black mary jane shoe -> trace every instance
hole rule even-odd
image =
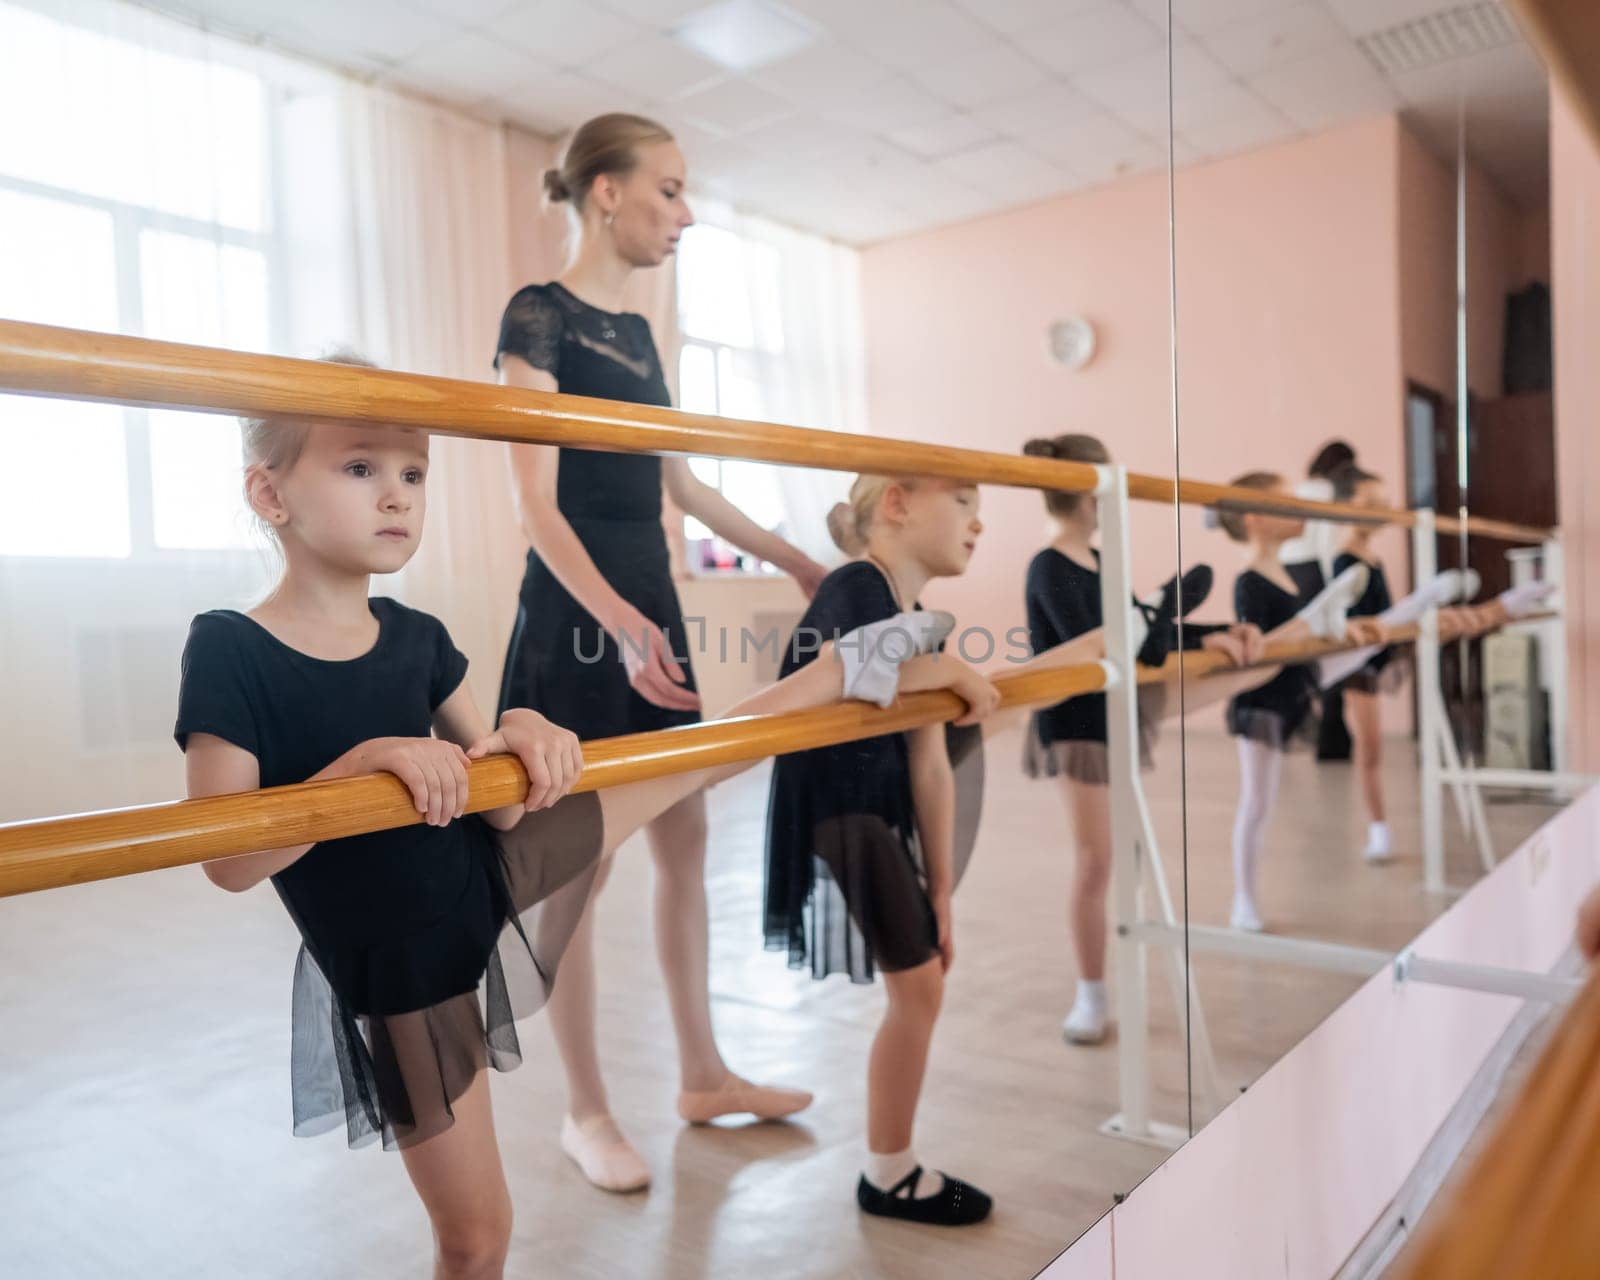
[[[993,1203],[991,1196],[970,1185],[945,1174],[943,1187],[937,1195],[916,1199],[916,1189],[924,1170],[919,1165],[887,1191],[878,1188],[862,1176],[858,1183],[857,1198],[860,1209],[869,1214],[927,1225],[960,1226],[978,1223],[990,1215]]]

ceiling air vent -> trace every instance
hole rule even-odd
[[[1444,10],[1363,35],[1357,40],[1364,53],[1383,72],[1392,76],[1519,42],[1520,34],[1499,4],[1485,1]]]

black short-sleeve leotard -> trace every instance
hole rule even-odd
[[[1036,655],[1103,626],[1103,615],[1100,574],[1052,547],[1045,547],[1032,558],[1026,576],[1025,601],[1031,650]],[[1041,744],[1078,741],[1104,744],[1107,740],[1106,695],[1090,694],[1071,698],[1035,713],[1034,731]],[[1185,650],[1201,649],[1204,637],[1222,627],[1190,622],[1183,627],[1182,643]],[[1099,551],[1094,551],[1096,566],[1100,563]]]
[[[1316,686],[1313,668],[1304,664],[1287,665],[1267,683],[1235,696],[1228,704],[1226,720],[1229,733],[1283,748],[1305,733],[1313,709]],[[1236,616],[1240,622],[1254,623],[1264,634],[1293,620],[1308,601],[1300,592],[1290,592],[1251,568],[1237,578],[1234,591]]]
[[[292,1085],[296,1133],[318,1133],[344,1120],[352,1147],[381,1134],[386,1146],[409,1146],[449,1127],[451,1105],[485,1064],[505,1069],[520,1060],[513,1020],[543,1003],[559,956],[588,899],[600,850],[599,805],[587,794],[569,797],[502,834],[472,814],[440,828],[421,824],[319,842],[271,880],[303,937],[293,991]],[[213,735],[254,755],[262,788],[305,782],[362,741],[385,737],[429,737],[435,712],[461,683],[468,665],[439,620],[386,599],[371,600],[379,637],[367,654],[345,661],[322,660],[293,649],[246,615],[221,609],[194,618],[182,659],[176,740],[185,751],[196,733]]]
[[[769,798],[764,928],[768,949],[788,951],[791,967],[809,966],[815,978],[842,971],[858,982],[870,981],[876,969],[896,971],[914,967],[937,955],[938,941],[915,818],[906,733],[896,733],[780,756],[774,762]],[[835,569],[824,580],[789,641],[780,669],[785,677],[812,661],[820,645],[856,628],[900,612],[884,574],[868,560],[854,560]],[[945,737],[956,779],[956,806],[952,845],[953,875],[958,882],[972,853],[982,795],[982,733],[975,727],[948,727]]]
[[[699,713],[658,707],[635,692],[628,682],[617,643],[567,591],[536,552],[530,549],[500,690],[499,707],[529,706],[586,739],[664,728],[698,721]],[[625,599],[664,630],[693,690],[695,681],[680,604],[671,576],[668,549],[662,522],[661,459],[654,455],[560,448],[556,503],[603,577]],[[553,376],[561,393],[667,407],[671,399],[648,322],[640,314],[604,312],[577,298],[558,282],[522,288],[505,307],[495,362],[510,354]]]

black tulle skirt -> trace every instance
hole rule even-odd
[[[477,857],[460,898],[427,924],[360,948],[341,946],[337,938],[311,938],[297,915],[303,939],[295,970],[292,1005],[291,1083],[294,1133],[302,1136],[326,1132],[343,1124],[352,1149],[380,1138],[387,1149],[410,1147],[444,1132],[454,1122],[453,1106],[483,1069],[512,1070],[522,1058],[515,1022],[541,1009],[553,988],[557,967],[591,896],[604,840],[600,804],[595,793],[579,793],[526,817],[509,832],[496,832],[474,817]]]
[[[877,970],[893,972],[915,968],[938,955],[938,936],[922,850],[917,834],[901,734],[781,757],[775,762],[769,804],[765,922],[766,948],[787,952],[791,968],[808,968],[816,979],[842,972],[856,982],[871,982]],[[946,741],[955,781],[955,816],[952,842],[953,884],[958,884],[971,858],[981,811],[984,780],[982,733],[977,726],[946,726]]]
[[[530,549],[502,678],[498,710],[528,706],[585,740],[663,729],[700,722],[700,713],[660,707],[641,696],[630,685],[620,646],[566,589],[540,557]],[[686,677],[686,688],[696,690],[690,642],[670,568],[669,553],[660,520],[602,520],[572,517],[570,523],[602,576],[621,596],[662,629]]]
[[[1104,740],[1088,738],[1046,739],[1047,721],[1036,711],[1030,716],[1023,740],[1022,767],[1026,776],[1033,778],[1064,776],[1087,785],[1109,785],[1110,777],[1108,747]],[[1159,727],[1168,700],[1168,686],[1154,683],[1140,685],[1136,705],[1138,732],[1137,744],[1141,770],[1154,769],[1153,747],[1159,736]]]

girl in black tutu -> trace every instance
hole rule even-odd
[[[238,892],[270,878],[303,937],[294,980],[291,1066],[295,1133],[311,1135],[344,1124],[351,1147],[375,1140],[400,1150],[436,1233],[436,1276],[499,1276],[509,1240],[511,1207],[493,1131],[485,1066],[508,1070],[521,1060],[514,1021],[544,1003],[605,856],[639,826],[742,764],[568,796],[582,766],[578,738],[530,710],[509,708],[491,732],[463,683],[466,663],[439,620],[368,593],[371,574],[396,572],[411,558],[422,532],[429,437],[406,429],[267,420],[245,423],[246,496],[284,554],[285,571],[270,596],[248,614],[219,610],[196,616],[185,648],[176,735],[185,753],[189,795],[200,796],[379,772],[393,772],[410,791],[421,819],[415,826],[215,860],[204,867],[215,884]],[[466,817],[468,761],[503,751],[520,757],[532,782],[524,803]],[[841,696],[845,663],[830,657],[740,703],[736,713],[783,711],[824,704]]]
[[[857,1188],[858,1204],[869,1213],[927,1223],[964,1226],[988,1215],[991,1199],[967,1183],[923,1170],[912,1150],[912,1129],[946,974],[954,957],[950,898],[974,846],[983,782],[982,737],[1026,718],[1020,707],[995,712],[995,688],[958,657],[942,653],[909,662],[900,673],[900,691],[949,686],[969,703],[969,713],[951,726],[936,725],[781,757],[774,764],[769,805],[765,929],[768,947],[787,951],[793,967],[808,967],[817,979],[840,972],[861,983],[882,971],[888,1006],[869,1059],[867,1156]],[[981,529],[977,487],[946,480],[861,476],[829,519],[836,543],[855,558],[827,575],[791,640],[781,671],[796,674],[843,633],[873,634],[910,610],[930,578],[964,573]],[[1104,655],[1103,638],[1097,631],[1030,658],[1021,644],[998,673],[1094,662]],[[1170,643],[1170,612],[1140,637],[1146,659],[1160,664]],[[990,653],[999,647],[990,636],[978,642]]]
[[[1075,1000],[1061,1027],[1068,1044],[1095,1044],[1104,1039],[1110,1022],[1105,979],[1107,901],[1112,855],[1105,695],[1075,697],[1033,713],[1027,727],[1023,764],[1029,777],[1059,777],[1073,832],[1075,866],[1068,920],[1079,973]],[[1031,648],[1036,654],[1102,628],[1102,607],[1099,552],[1092,546],[1098,530],[1098,504],[1093,494],[1045,491],[1043,501],[1055,524],[1055,537],[1029,563],[1025,594]],[[1183,649],[1223,652],[1236,666],[1257,661],[1262,641],[1260,630],[1250,623],[1216,625],[1185,623],[1181,636]],[[1209,566],[1196,565],[1139,604],[1143,611],[1186,616],[1203,602],[1213,580]],[[1099,465],[1112,461],[1102,441],[1089,434],[1068,434],[1028,441],[1024,454]],[[1145,684],[1138,689],[1139,750],[1147,768],[1160,719],[1179,712],[1179,700],[1165,684]],[[1271,670],[1252,670],[1189,685],[1183,709],[1191,713],[1271,677]]]
[[[1256,887],[1264,836],[1279,786],[1283,754],[1298,739],[1314,740],[1315,666],[1294,663],[1281,669],[1272,679],[1233,698],[1227,709],[1227,731],[1237,739],[1241,773],[1241,788],[1233,834],[1235,889],[1230,921],[1232,927],[1255,932],[1264,928],[1257,903]],[[1381,638],[1381,629],[1369,619],[1348,620],[1347,614],[1366,589],[1370,576],[1366,565],[1357,564],[1336,575],[1329,585],[1310,599],[1301,593],[1280,560],[1281,545],[1301,532],[1304,522],[1301,517],[1223,509],[1218,519],[1231,539],[1251,546],[1253,557],[1234,585],[1238,620],[1259,626],[1269,643],[1290,643],[1319,637],[1367,645]],[[1253,471],[1232,481],[1234,486],[1258,490],[1267,495],[1289,497],[1288,487],[1278,474]]]

